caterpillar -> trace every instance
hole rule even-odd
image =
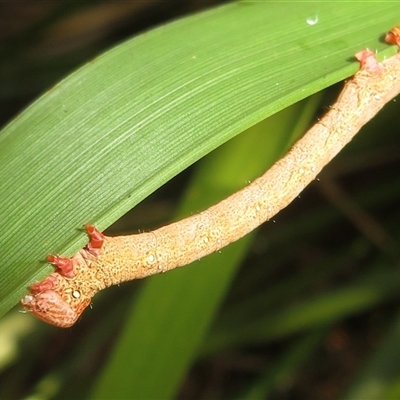
[[[133,235],[113,237],[105,236],[92,225],[85,225],[90,242],[71,259],[50,254],[47,260],[58,268],[41,282],[30,285],[30,292],[21,301],[22,306],[40,319],[55,326],[64,328],[72,326],[91,303],[93,296],[102,289],[123,282],[165,272],[190,263],[218,250],[242,237],[272,217],[291,202],[317,175],[321,170],[383,106],[400,92],[400,53],[378,64],[374,53],[368,49],[355,54],[361,65],[360,70],[346,83],[339,97],[324,117],[313,126],[291,149],[284,157],[279,160],[263,175],[244,188],[219,203],[200,213],[150,232]],[[387,42],[400,45],[400,26],[391,30],[386,37]]]

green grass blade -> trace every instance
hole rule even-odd
[[[264,343],[269,340],[286,337],[299,332],[307,331],[313,328],[335,323],[339,320],[342,320],[348,316],[378,305],[397,296],[400,283],[400,273],[396,271],[380,272],[373,271],[352,285],[319,295],[288,307],[280,312],[276,312],[270,315],[266,315],[245,325],[241,325],[233,329],[221,328],[217,327],[210,335],[208,339],[204,344],[202,351],[204,357],[209,356],[225,349],[241,347],[249,343]]]

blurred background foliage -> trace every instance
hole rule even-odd
[[[280,213],[275,219],[233,246],[190,267],[144,282],[132,282],[109,289],[97,297],[95,305],[74,328],[67,330],[53,328],[13,310],[0,320],[0,399],[99,398],[130,398],[353,399],[400,399],[400,304],[399,233],[400,170],[399,105],[392,101],[323,172],[290,207]],[[41,93],[78,66],[122,40],[176,18],[211,6],[218,1],[85,2],[9,2],[0,4],[0,122],[2,126]],[[128,233],[139,229],[150,229],[214,203],[242,185],[244,179],[258,175],[331,104],[340,88],[340,84],[286,109],[232,140],[169,182],[108,229],[109,234]],[[276,139],[265,138],[265,130],[276,130]],[[192,305],[178,310],[173,305],[177,302]],[[209,301],[195,301],[205,295]]]

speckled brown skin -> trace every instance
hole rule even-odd
[[[118,237],[105,237],[92,226],[86,226],[90,239],[89,244],[71,259],[50,256],[49,260],[57,266],[58,270],[43,281],[31,286],[31,293],[22,300],[23,306],[39,318],[51,324],[61,327],[68,327],[74,324],[82,312],[90,303],[93,296],[101,289],[124,281],[142,278],[188,264],[218,250],[242,237],[272,217],[291,202],[316,176],[321,170],[383,106],[400,92],[400,58],[399,54],[379,64],[372,52],[366,50],[355,55],[361,61],[361,69],[345,86],[338,100],[326,115],[300,139],[286,155],[272,166],[265,174],[240,191],[203,212],[149,233]]]
[[[74,324],[87,306],[90,305],[92,296],[105,287],[101,279],[96,278],[98,275],[93,261],[96,256],[90,252],[87,246],[69,260],[73,266],[72,274],[67,272],[68,277],[59,269],[40,282],[30,286],[31,293],[25,296],[21,302],[25,309],[30,311],[37,317],[48,323],[61,327],[69,327]]]

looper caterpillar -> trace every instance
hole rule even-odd
[[[42,281],[30,286],[30,293],[21,300],[22,306],[44,321],[59,327],[69,327],[74,324],[97,292],[107,287],[124,281],[142,278],[188,264],[218,250],[245,235],[272,217],[291,202],[317,175],[321,170],[383,106],[400,92],[400,53],[378,64],[373,52],[364,49],[355,56],[361,62],[361,68],[345,85],[338,99],[326,115],[309,130],[292,148],[285,156],[278,161],[262,176],[243,189],[205,211],[148,233],[108,238],[91,225],[85,225],[90,239],[88,245],[71,258],[49,255],[48,260],[57,267],[56,271]],[[400,45],[400,27],[391,30],[385,39],[390,43]]]

